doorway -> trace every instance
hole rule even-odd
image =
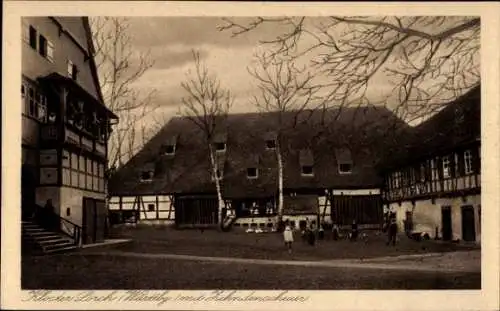
[[[442,206],[442,239],[445,241],[450,241],[452,238],[452,224],[451,207],[449,206]]]
[[[87,244],[98,243],[104,241],[105,233],[106,218],[106,214],[105,201],[87,197],[83,197],[82,226],[82,243]]]
[[[468,205],[466,206],[462,206],[461,208],[462,224],[462,238],[464,241],[473,242],[476,240],[475,223],[474,209],[473,206]]]

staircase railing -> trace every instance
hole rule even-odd
[[[31,214],[32,218],[38,225],[47,230],[58,232],[65,234],[73,240],[75,246],[80,246],[81,244],[82,227],[74,223],[69,220],[64,218],[52,211],[48,209],[35,204]]]

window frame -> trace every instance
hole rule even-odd
[[[276,148],[276,140],[274,139],[267,139],[269,140],[265,140],[265,144],[266,150],[275,150]],[[270,143],[272,143],[272,145],[270,148]]]
[[[344,163],[339,163],[338,166],[338,170],[339,174],[343,174],[341,175],[348,174],[352,174],[353,166],[353,164],[352,163],[342,162]],[[349,168],[351,168],[347,171],[341,170],[341,167],[344,165],[349,165]]]
[[[441,159],[441,164],[442,174],[443,178],[448,178],[452,177],[451,174],[451,160],[449,156],[443,156]]]
[[[30,47],[36,51],[38,50],[38,32],[35,27],[34,27],[31,25],[29,25],[29,32],[28,43]]]
[[[226,143],[227,142],[216,142],[215,141],[214,146],[216,152],[221,152],[221,153],[226,151],[227,148]],[[219,146],[222,145],[223,147],[223,149],[220,149]]]
[[[301,165],[301,176],[307,177],[311,177],[314,176],[314,166],[312,165]],[[310,173],[308,173],[304,172],[305,167],[306,168],[310,168]]]
[[[247,178],[250,179],[258,179],[259,174],[258,172],[258,168],[256,167],[247,167]],[[250,175],[250,170],[254,170],[255,174]]]
[[[465,175],[469,175],[474,173],[473,162],[473,156],[472,151],[468,149],[464,151],[463,159],[464,161],[464,171]]]
[[[149,171],[143,171],[141,172],[140,181],[143,182],[149,182],[153,181],[154,176],[154,172],[151,170],[147,170]],[[144,178],[146,173],[149,177],[148,178]]]

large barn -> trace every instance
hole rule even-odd
[[[386,108],[369,106],[364,107],[281,113],[254,113],[232,114],[219,123],[219,129],[214,139],[223,197],[226,208],[236,215],[234,226],[271,227],[275,220],[278,198],[278,168],[276,152],[276,143],[278,138],[284,164],[284,219],[288,219],[297,227],[308,218],[313,222],[337,223],[344,226],[355,220],[361,225],[381,225],[383,212],[380,191],[383,185],[383,179],[377,171],[378,161],[402,146],[396,137],[405,137],[400,132],[407,132],[410,128]],[[184,117],[174,117],[130,161],[116,171],[109,181],[111,222],[174,223],[178,226],[210,226],[217,223],[217,198],[215,184],[211,173],[207,142],[203,134],[192,121]],[[277,127],[279,117],[282,125]]]

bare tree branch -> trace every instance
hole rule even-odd
[[[224,19],[219,31],[232,31],[233,36],[241,35],[253,31],[267,23],[280,25],[285,30],[273,39],[260,41],[270,49],[266,57],[267,62],[278,57],[307,61],[318,76],[322,75],[324,82],[318,82],[328,100],[354,105],[368,99],[372,104],[386,105],[400,117],[409,122],[415,121],[438,111],[443,104],[480,84],[480,18],[461,16],[455,17],[437,16],[407,17],[349,17],[331,16],[323,18],[290,17],[274,18],[255,18],[252,22],[241,25],[235,20]],[[376,99],[369,94],[376,86],[382,84],[387,91]]]
[[[100,77],[100,81],[105,103],[109,109],[118,115],[120,122],[112,133],[108,144],[109,162],[110,167],[121,166],[138,151],[158,128],[154,127],[149,128],[144,121],[152,116],[158,107],[154,101],[156,90],[151,90],[147,92],[140,91],[135,85],[154,64],[148,52],[138,52],[132,48],[129,32],[129,19],[120,17],[97,17],[91,19],[91,26],[96,53],[95,57]]]
[[[233,98],[229,90],[222,87],[218,78],[214,75],[210,73],[206,65],[201,61],[199,51],[192,51],[195,66],[195,70],[189,72],[186,80],[180,83],[186,94],[182,99],[181,114],[186,117],[201,130],[207,143],[212,176],[217,193],[218,203],[218,222],[222,227],[222,211],[225,205],[222,194],[220,178],[223,179],[223,172],[219,179],[218,172],[219,170],[216,151],[213,146],[216,132],[222,130],[233,102]]]

